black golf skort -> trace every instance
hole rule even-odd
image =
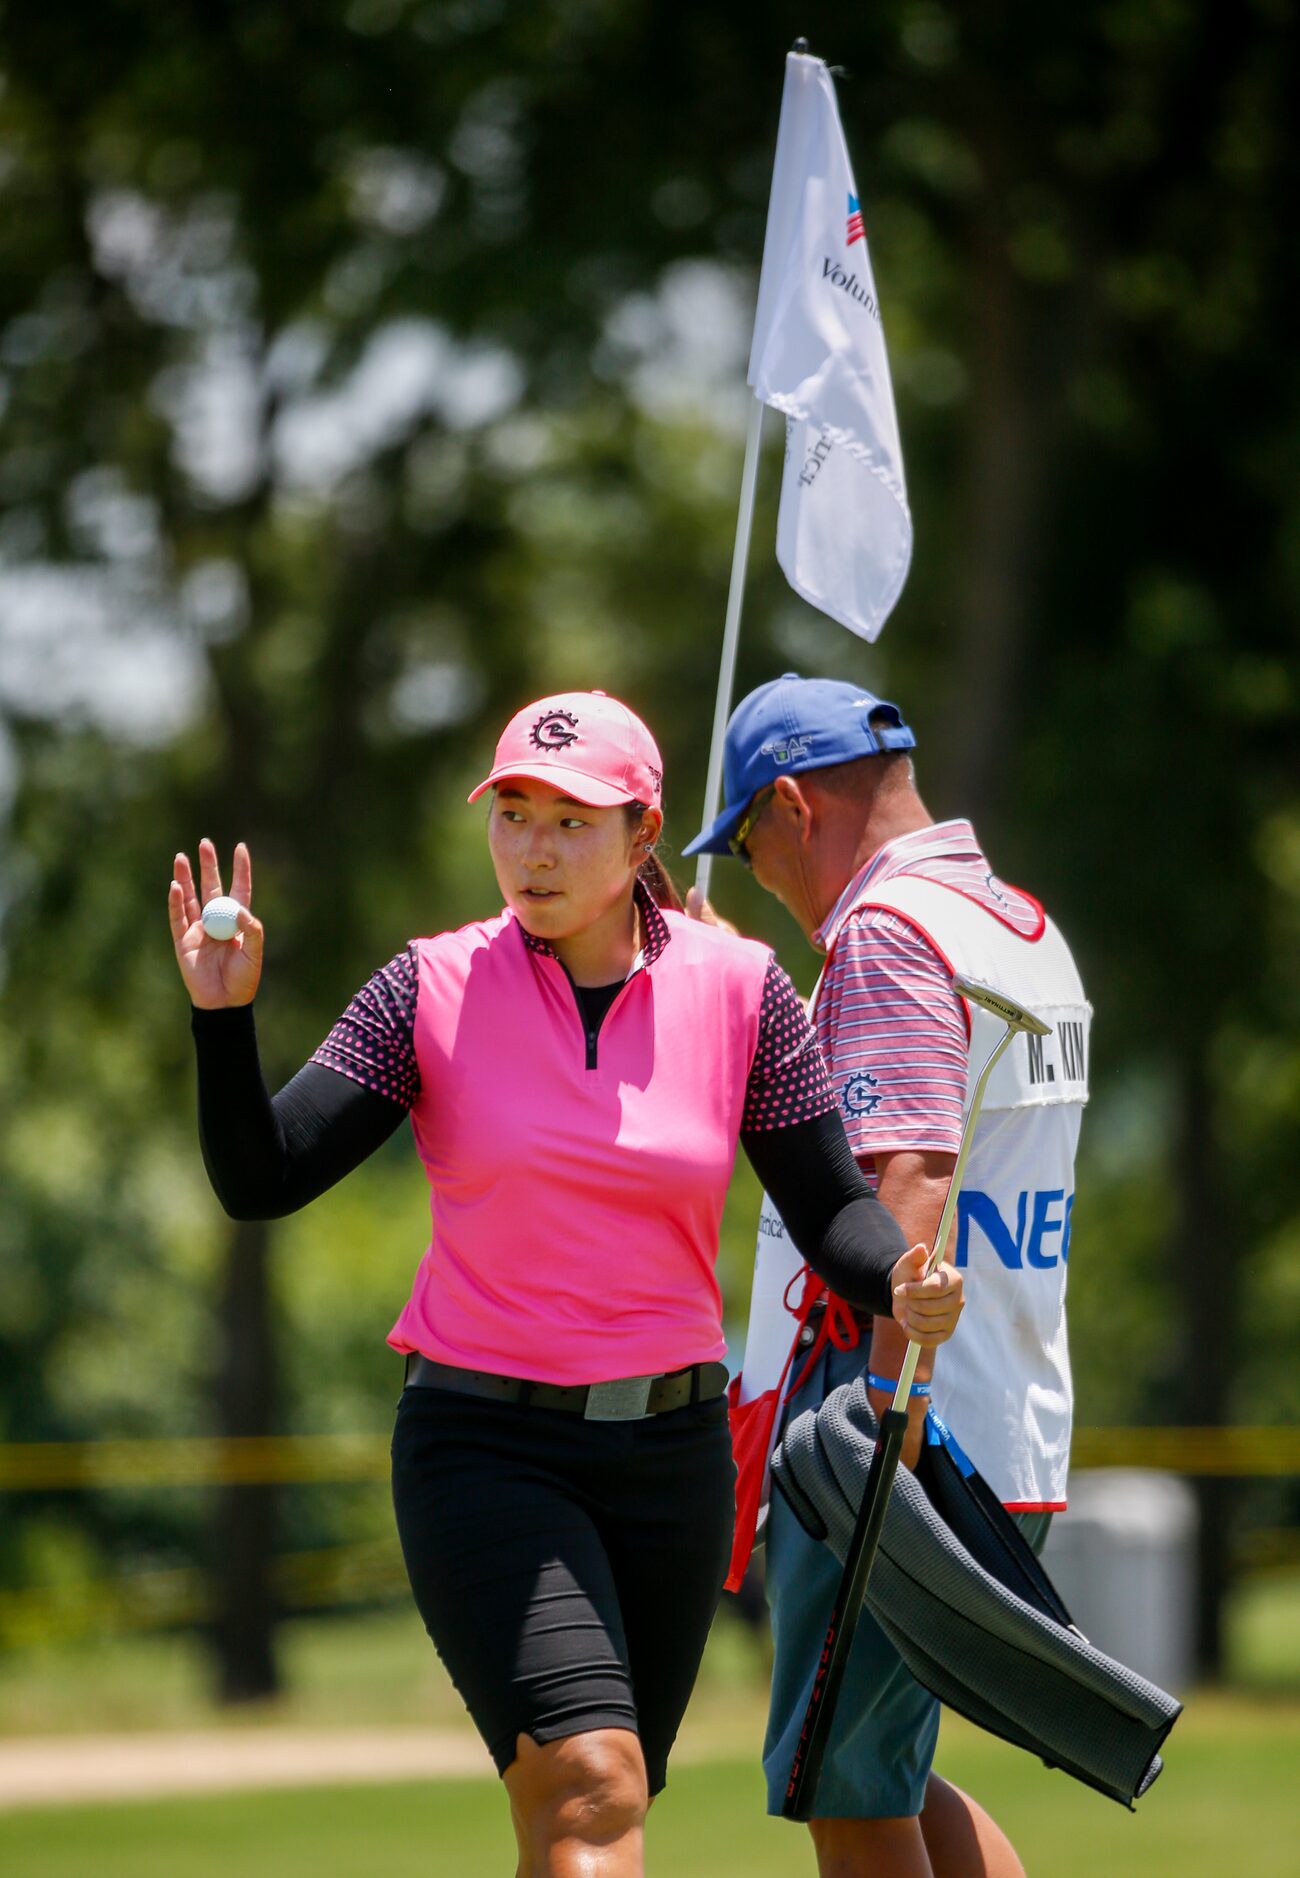
[[[489,1401],[428,1387],[406,1387],[399,1403],[392,1447],[393,1505],[408,1572],[420,1616],[502,1774],[515,1758],[520,1733],[543,1743],[596,1728],[627,1728],[639,1734],[652,1795],[665,1785],[667,1759],[689,1697],[728,1566],[732,1532],[734,1476],[725,1397],[639,1420],[597,1423],[575,1414]]]

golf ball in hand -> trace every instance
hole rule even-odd
[[[218,896],[209,901],[203,908],[201,918],[205,932],[210,939],[224,942],[234,938],[238,930],[239,902],[228,896]]]

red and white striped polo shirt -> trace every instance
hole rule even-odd
[[[963,1005],[952,989],[949,969],[926,939],[896,913],[858,905],[865,891],[903,874],[931,880],[965,894],[1027,937],[1036,933],[1043,917],[1037,901],[996,879],[967,820],[951,820],[888,841],[850,881],[813,941],[831,954],[817,995],[814,1024],[854,1153],[871,1175],[870,1157],[876,1153],[913,1150],[955,1153],[960,1139],[968,1064],[968,1039]]]

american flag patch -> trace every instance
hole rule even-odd
[[[851,246],[859,239],[865,239],[866,232],[861,212],[859,199],[850,194],[848,198],[847,245]]]

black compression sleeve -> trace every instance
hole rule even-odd
[[[261,1075],[252,1006],[216,1011],[192,1010],[192,1028],[197,1053],[199,1129],[202,1153],[211,1184],[226,1213],[236,1219],[273,1219],[297,1211],[342,1178],[392,1135],[408,1113],[406,1107],[318,1064],[308,1063],[272,1100]]]
[[[879,1315],[891,1315],[890,1275],[894,1264],[909,1246],[894,1216],[872,1194],[852,1155],[838,1110],[784,1128],[741,1131],[740,1141],[800,1254],[835,1293],[857,1308]]]

